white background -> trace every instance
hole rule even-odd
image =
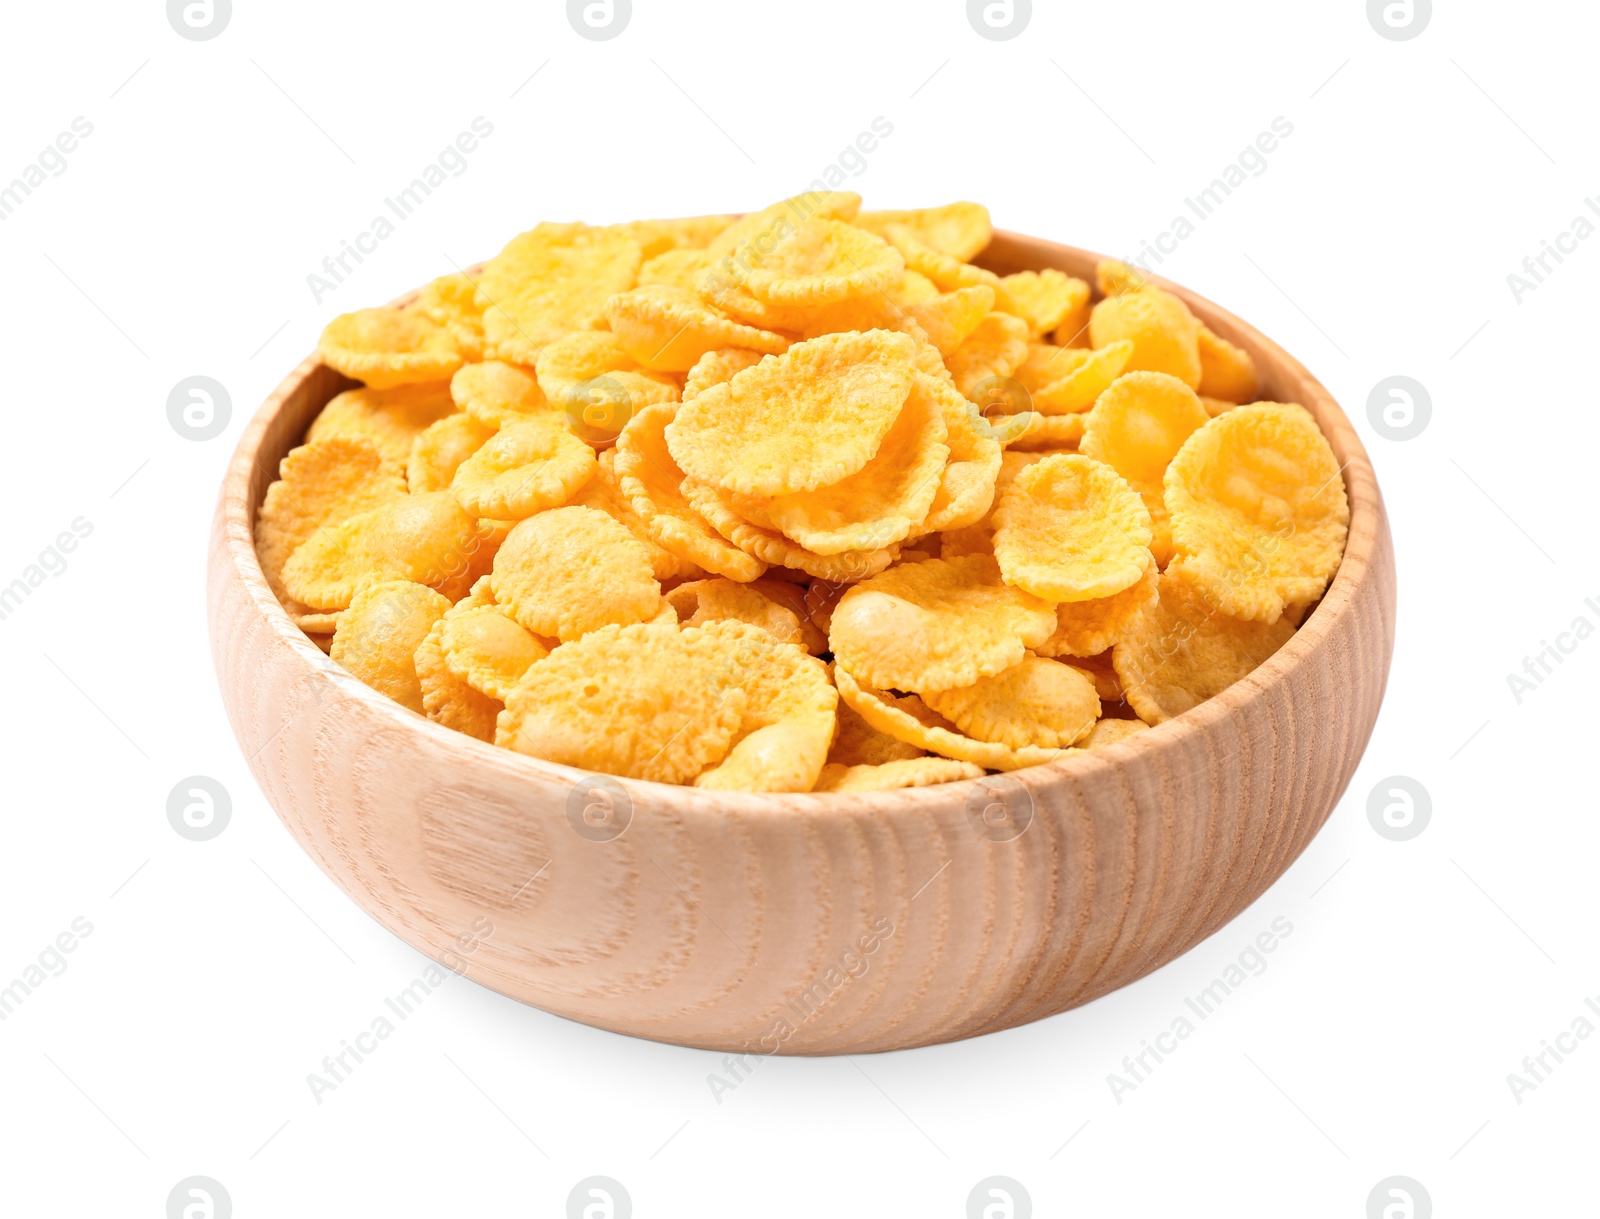
[[[1595,639],[1517,703],[1506,677],[1596,600],[1596,309],[1600,240],[1586,241],[1519,304],[1505,278],[1600,195],[1591,58],[1600,20],[1590,4],[1441,3],[1420,38],[1383,40],[1359,3],[1040,3],[1020,37],[981,40],[958,2],[636,3],[615,41],[584,41],[556,2],[237,2],[214,41],[181,40],[157,1],[7,6],[0,78],[0,182],[9,181],[79,115],[94,131],[0,226],[0,327],[6,351],[0,585],[18,576],[77,516],[94,530],[0,627],[5,682],[5,847],[0,853],[0,986],[82,915],[94,931],[0,1026],[0,1186],[6,1214],[159,1217],[177,1180],[200,1173],[224,1183],[238,1216],[561,1215],[574,1182],[601,1173],[625,1183],[637,1215],[963,1215],[972,1184],[998,1173],[1023,1183],[1037,1213],[1362,1216],[1377,1181],[1401,1173],[1423,1184],[1439,1217],[1592,1213],[1600,1036],[1587,1041],[1518,1104],[1505,1079],[1600,996],[1596,908]],[[878,208],[980,198],[1002,226],[1116,253],[1135,251],[1280,114],[1294,134],[1159,270],[1249,319],[1301,357],[1347,407],[1375,460],[1397,537],[1401,616],[1386,706],[1349,792],[1305,853],[1254,908],[1173,965],[1082,1010],[962,1044],[857,1059],[771,1060],[718,1104],[705,1081],[720,1058],[576,1026],[455,978],[319,1105],[305,1078],[428,964],[357,910],[294,845],[256,789],[222,714],[206,640],[203,565],[214,494],[247,417],[337,312],[371,304],[481,257],[539,219],[614,219],[752,208],[801,189],[881,114],[894,128],[849,185]],[[1106,1078],[1279,915],[1294,925],[1268,965],[1120,1104]],[[494,135],[335,292],[316,303],[305,279],[480,114]],[[215,777],[233,796],[232,824],[213,842],[186,842],[166,824],[167,792],[194,773]],[[1417,378],[1432,394],[1432,422],[1412,441],[1383,440],[1366,418],[1368,390],[1392,373]],[[1411,842],[1389,842],[1368,825],[1367,793],[1394,774],[1412,776],[1432,794],[1432,822]],[[167,392],[193,373],[221,380],[234,407],[221,437],[193,443],[167,424]]]

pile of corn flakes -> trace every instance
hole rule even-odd
[[[1350,516],[1337,461],[1310,414],[1297,405],[1258,400],[1252,357],[1205,327],[1178,298],[1121,263],[1101,263],[1095,286],[1051,268],[1000,276],[972,262],[992,236],[987,210],[971,202],[911,211],[862,212],[857,194],[799,195],[756,213],[610,225],[542,224],[516,237],[480,271],[437,279],[408,306],[364,309],[331,321],[319,345],[325,363],[362,384],[333,398],[284,460],[257,516],[258,553],[268,582],[294,620],[354,676],[421,715],[489,743],[593,771],[716,790],[860,792],[938,783],[1039,764],[1115,743],[1187,710],[1248,674],[1291,636],[1339,566]]]

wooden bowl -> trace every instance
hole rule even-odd
[[[1352,511],[1347,549],[1327,595],[1288,644],[1251,675],[1200,706],[1127,742],[1008,776],[870,795],[748,795],[616,779],[615,838],[583,818],[585,772],[489,746],[411,713],[347,676],[290,622],[266,584],[253,547],[254,514],[280,462],[327,400],[349,383],[310,357],[264,403],[239,443],[220,495],[209,553],[209,619],[214,658],[231,725],[261,788],[290,832],[350,898],[410,945],[501,993],[574,1020],[628,1034],[715,1050],[816,1054],[893,1050],[969,1037],[1057,1014],[1136,980],[1213,934],[1258,897],[1304,849],[1348,784],[1377,716],[1392,652],[1396,592],[1391,537],[1375,475],[1354,430],[1326,390],[1275,343],[1208,301],[1168,284],[1212,330],[1252,352],[1265,397],[1298,402],[1312,410],[1342,465]],[[1052,266],[1093,281],[1093,253],[1000,232],[980,261],[999,272]],[[984,818],[998,800],[1011,819]]]

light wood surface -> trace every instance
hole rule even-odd
[[[1254,674],[1189,713],[1117,746],[1013,774],[1001,796],[1016,814],[1031,801],[1031,824],[1014,840],[980,834],[970,813],[997,798],[968,782],[882,794],[753,796],[618,780],[632,806],[628,829],[608,842],[581,837],[568,818],[569,795],[584,773],[495,748],[427,721],[345,676],[282,612],[262,576],[252,545],[253,516],[281,458],[332,394],[349,384],[311,358],[295,369],[252,420],[237,449],[218,503],[210,550],[209,613],[214,660],[231,725],[263,793],[295,838],[356,903],[409,944],[495,990],[565,1017],[628,1034],[714,1049],[813,1054],[887,1050],[965,1038],[1049,1016],[1132,982],[1213,934],[1262,893],[1304,849],[1344,790],[1369,737],[1384,690],[1393,643],[1395,588],[1391,536],[1372,468],[1355,432],[1328,393],[1290,356],[1246,324],[1182,288],[1174,288],[1214,331],[1253,352],[1266,397],[1300,402],[1314,413],[1344,468],[1352,515],[1345,559],[1324,600],[1289,643]],[[1001,232],[980,261],[998,271],[1054,266],[1091,280],[1095,254]]]

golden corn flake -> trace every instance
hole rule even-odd
[[[280,463],[278,480],[269,487],[255,520],[257,554],[268,583],[275,595],[284,601],[283,569],[293,552],[324,525],[335,524],[404,496],[406,487],[398,469],[387,462],[376,447],[362,438],[337,435],[292,449]],[[287,605],[289,612],[304,616],[305,606]]]
[[[1092,347],[1101,348],[1119,340],[1132,341],[1134,350],[1127,366],[1129,370],[1167,373],[1179,379],[1192,389],[1200,385],[1201,365],[1199,350],[1200,325],[1179,297],[1152,286],[1106,298],[1095,305],[1091,316],[1089,336]]]
[[[364,439],[375,445],[387,459],[403,467],[409,458],[411,445],[416,436],[432,424],[455,412],[447,384],[432,383],[383,389],[364,387],[343,392],[332,399],[322,410],[307,431],[306,442],[318,442],[338,435]]]
[[[1026,323],[1031,337],[1036,339],[1045,333],[1056,330],[1074,309],[1080,309],[1089,298],[1090,290],[1088,283],[1055,269],[1046,269],[1041,271],[1026,270],[1002,277],[1005,293],[1010,299],[1016,312]]]
[[[962,201],[938,207],[917,209],[860,212],[853,221],[857,225],[886,238],[889,225],[902,225],[922,242],[936,250],[962,262],[970,261],[988,245],[993,234],[988,210],[981,204]]]
[[[682,484],[683,494],[693,508],[726,540],[773,569],[789,568],[820,579],[846,581],[858,580],[884,570],[899,556],[898,544],[867,550],[850,549],[833,555],[821,555],[788,538],[775,529],[753,523],[739,510],[753,507],[748,501],[736,507],[731,493],[688,477]]]
[[[701,275],[712,265],[713,259],[709,252],[700,248],[683,247],[671,249],[649,259],[641,266],[638,278],[638,286],[663,285],[694,292]]]
[[[929,302],[941,295],[938,288],[927,277],[908,269],[903,272],[899,281],[888,294],[890,300],[899,307],[908,309],[912,306]]]
[[[1038,343],[1031,345],[1028,360],[1017,372],[1017,379],[1029,390],[1033,409],[1047,415],[1056,415],[1090,410],[1098,398],[1126,369],[1133,350],[1132,342],[1122,340],[1099,349],[1058,347]]]
[[[683,405],[665,432],[672,456],[686,474],[741,494],[778,495],[829,485],[861,469],[873,456],[898,415],[910,391],[915,342],[904,334],[876,330],[827,336],[794,345],[782,355],[744,370],[722,385],[713,386]]]
[[[530,371],[498,360],[466,365],[452,379],[450,389],[452,400],[464,413],[492,428],[550,413],[552,409]]]
[[[396,498],[376,509],[321,528],[296,549],[284,567],[283,580],[290,595],[312,609],[326,611],[345,609],[360,588],[373,583],[402,580],[448,591],[460,588],[459,597],[470,583],[471,563],[480,545],[476,523],[447,491]]]
[[[945,422],[949,457],[928,512],[920,528],[921,533],[960,529],[980,521],[991,509],[1002,461],[1002,447],[992,428],[973,403],[961,396],[947,379],[928,377],[918,382],[922,390],[938,397]]]
[[[502,703],[472,687],[448,666],[441,642],[445,619],[440,618],[415,650],[413,660],[420,693],[421,709],[428,718],[445,726],[487,742],[493,741],[499,712],[504,708]]]
[[[536,366],[539,388],[548,401],[571,417],[585,403],[608,394],[617,399],[625,415],[616,430],[624,424],[633,411],[647,405],[677,399],[677,385],[667,374],[642,371],[638,363],[624,348],[616,335],[608,331],[574,331],[546,345]]]
[[[477,282],[464,272],[440,277],[432,281],[420,291],[415,308],[447,332],[465,361],[482,360],[484,338],[481,306],[477,302]]]
[[[1099,721],[1087,736],[1078,743],[1080,748],[1092,750],[1119,743],[1141,732],[1148,730],[1149,725],[1138,719],[1105,718]]]
[[[467,605],[463,602],[452,608],[441,621],[438,644],[444,663],[451,674],[485,696],[503,703],[509,692],[521,679],[531,665],[550,654],[552,647],[523,627],[508,614],[493,604]]]
[[[943,293],[964,287],[987,285],[996,292],[996,308],[1011,312],[1012,303],[999,276],[939,250],[928,244],[906,225],[892,223],[885,226],[884,236],[901,254],[907,268],[927,278]]]
[[[593,509],[571,506],[540,513],[521,522],[511,533],[495,558],[491,587],[496,601],[522,626],[537,635],[572,641],[606,624],[629,625],[649,620],[660,610],[661,594],[645,547],[612,517]]]
[[[870,550],[901,541],[924,519],[938,489],[949,453],[940,396],[933,380],[917,372],[905,404],[876,453],[861,470],[827,487],[772,498],[764,510],[773,527],[804,547],[820,555],[833,555],[852,550]]]
[[[1166,472],[1166,500],[1172,515],[1173,571],[1180,571],[1224,612],[1246,619],[1275,623],[1287,605],[1318,599],[1339,565],[1348,532],[1349,507],[1337,459],[1310,415],[1298,406],[1267,403],[1238,407],[1212,420],[1190,436]]]
[[[808,654],[819,655],[827,650],[826,632],[818,628],[812,620],[812,605],[809,599],[808,576],[786,569],[780,569],[770,577],[763,577],[746,585],[794,614],[798,622],[800,637],[794,641]]]
[[[422,693],[413,657],[417,649],[451,605],[448,599],[435,591],[416,583],[398,580],[375,583],[358,593],[338,620],[329,655],[362,682],[421,715],[423,709]]]
[[[404,310],[388,306],[360,310],[337,317],[322,332],[317,351],[326,365],[375,389],[448,380],[462,364],[462,356],[448,330],[418,310]]]
[[[847,703],[841,700],[836,709],[837,732],[827,757],[828,765],[842,767],[879,766],[889,762],[907,760],[924,756],[925,751],[918,746],[906,743],[872,726]]]
[[[406,468],[406,479],[409,491],[414,494],[448,489],[459,466],[495,434],[497,428],[461,411],[445,417],[418,434],[413,441]]]
[[[843,794],[897,790],[981,777],[986,773],[979,765],[944,758],[922,757],[917,759],[891,761],[881,764],[847,766],[831,762],[824,767],[813,790],[819,792],[833,792]]]
[[[1168,465],[1190,435],[1210,419],[1194,392],[1176,378],[1161,373],[1135,372],[1119,377],[1088,412],[1079,451],[1111,466],[1138,492],[1150,514],[1153,532],[1151,548],[1158,562],[1164,566],[1172,554],[1163,479]]]
[[[658,580],[702,578],[705,574],[699,566],[680,557],[656,543],[619,483],[615,471],[615,448],[599,453],[594,477],[568,502],[573,505],[592,508],[606,513],[622,524],[649,552],[653,572]]]
[[[924,692],[967,686],[1019,663],[1027,650],[1049,637],[1057,621],[1052,604],[1003,582],[997,561],[987,555],[900,565],[860,583],[846,593],[832,613],[829,643],[839,665],[875,688]]]
[[[1153,283],[1139,267],[1113,259],[1100,259],[1096,267],[1096,287],[1103,297],[1111,297],[1138,290]]]
[[[498,360],[534,366],[544,345],[571,331],[600,329],[604,324],[603,304],[613,295],[634,288],[643,258],[641,246],[628,234],[616,228],[594,228],[580,224],[543,223],[513,239],[485,265],[478,286],[477,300],[482,303],[487,353]]]
[[[601,628],[559,648],[527,671],[521,683],[509,692],[495,743],[537,758],[608,774],[669,783],[686,783],[725,756],[743,718],[748,695],[728,679],[726,659],[734,644],[697,628],[642,624]]]
[[[1049,748],[1070,746],[1089,732],[1100,714],[1100,703],[1092,679],[1075,668],[1052,659],[1030,656],[1011,668],[966,687],[924,694],[924,700],[930,708],[953,722],[968,737],[1018,748],[1030,746]]]
[[[502,519],[523,519],[547,508],[565,503],[595,474],[594,450],[577,438],[555,417],[545,416],[506,425],[457,468],[451,488],[463,507],[475,516]]]
[[[996,421],[996,431],[1006,443],[1008,451],[1035,452],[1056,450],[1075,451],[1083,436],[1089,412],[1052,415],[1030,410],[1025,413]]]
[[[1218,694],[1254,670],[1293,635],[1295,628],[1283,619],[1272,623],[1244,621],[1221,612],[1207,597],[1181,576],[1163,574],[1159,579],[1159,600],[1143,613],[1135,629],[1113,649],[1113,662],[1128,702],[1141,719],[1154,726]]]
[[[718,577],[682,583],[665,593],[666,600],[672,605],[681,624],[691,627],[718,620],[736,620],[762,628],[779,641],[804,647],[806,640],[798,614],[759,588]],[[763,580],[762,585],[770,587],[773,582]]]
[[[1138,582],[1150,562],[1150,516],[1139,496],[1110,466],[1078,454],[1051,456],[1020,471],[994,511],[994,553],[1006,582],[1052,602],[1075,602],[1112,596]]]
[[[703,789],[757,792],[802,792],[812,790],[824,766],[830,738],[834,730],[834,716],[811,715],[793,717],[753,730],[735,743],[720,763],[696,777],[694,785]]]
[[[745,348],[765,354],[779,354],[787,349],[790,341],[781,335],[738,323],[718,314],[691,292],[679,287],[659,284],[634,289],[609,299],[604,310],[619,346],[648,371],[689,371],[706,353],[725,347]]]
[[[687,563],[743,583],[754,579],[766,571],[766,565],[723,538],[690,503],[683,493],[684,477],[668,450],[664,431],[680,407],[674,404],[657,404],[636,413],[618,436],[615,467],[619,487],[632,505],[652,540]]]
[[[965,342],[992,311],[995,298],[994,290],[985,284],[936,295],[931,299],[906,307],[906,313],[921,326],[930,341],[945,359],[949,357]]]
[[[735,264],[734,275],[758,300],[782,306],[816,306],[885,292],[896,284],[905,268],[903,257],[881,237],[839,220],[811,218],[797,224],[767,249],[755,248],[748,259]]]
[[[1257,383],[1254,361],[1248,352],[1223,339],[1201,324],[1198,340],[1201,374],[1197,392],[1204,398],[1220,399],[1232,403],[1246,403],[1255,400]]]
[[[869,724],[888,735],[945,757],[996,770],[1012,770],[1053,761],[1068,755],[1072,750],[1031,746],[1014,747],[994,742],[980,741],[962,734],[955,725],[930,708],[916,695],[896,696],[861,684],[844,669],[836,667],[835,676],[840,698],[858,712]]]
[[[743,348],[724,347],[712,350],[703,355],[688,372],[682,391],[682,398],[686,401],[713,386],[728,382],[739,372],[760,362],[763,357],[761,353]]]
[[[1107,597],[1057,604],[1057,627],[1051,637],[1035,648],[1039,655],[1051,657],[1091,657],[1100,655],[1120,641],[1138,619],[1141,612],[1154,602],[1157,594],[1158,566],[1151,560],[1138,581],[1122,591]]]
[[[985,316],[946,361],[955,385],[963,395],[972,398],[981,382],[991,378],[1009,378],[1026,360],[1028,353],[1028,327],[1022,319],[1006,313],[992,312]]]
[[[1116,704],[1125,702],[1125,695],[1113,664],[1113,650],[1108,650],[1095,656],[1085,657],[1062,658],[1064,662],[1084,673],[1093,682],[1097,694],[1103,704]],[[1153,596],[1148,604],[1154,605]]]

